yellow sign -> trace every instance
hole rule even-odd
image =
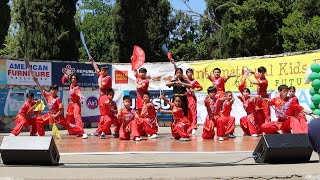
[[[209,74],[213,75],[213,68],[221,68],[221,76],[225,77],[231,74],[235,74],[241,77],[242,67],[246,67],[256,72],[257,72],[258,67],[263,66],[267,69],[267,73],[266,77],[268,81],[268,90],[276,90],[279,85],[285,84],[289,86],[294,86],[298,89],[306,89],[310,88],[311,84],[304,84],[305,80],[305,72],[310,66],[313,62],[320,62],[320,52],[314,53],[280,57],[274,58],[252,59],[238,60],[210,61],[195,63],[190,63],[190,68],[194,68],[194,77],[203,87],[204,92],[210,86],[212,86],[212,82],[206,78],[208,73]],[[241,78],[232,77],[226,82],[225,86],[226,92],[227,90],[234,91],[238,91],[238,87],[240,83]],[[247,79],[247,85],[250,90],[256,90],[256,86],[251,84]]]

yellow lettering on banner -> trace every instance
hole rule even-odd
[[[225,77],[231,74],[235,74],[239,76],[239,78],[233,77],[228,80],[225,85],[226,85],[225,90],[238,91],[238,87],[240,83],[242,69],[244,66],[256,72],[257,72],[258,67],[263,66],[267,69],[267,73],[266,77],[268,81],[268,90],[276,90],[279,85],[284,84],[290,86],[294,86],[299,89],[305,89],[311,86],[308,84],[304,84],[305,78],[305,73],[312,63],[316,62],[320,63],[320,54],[318,51],[317,53],[313,53],[297,55],[280,57],[272,58],[252,59],[242,60],[228,60],[210,61],[195,63],[190,63],[190,68],[194,68],[194,78],[204,87],[203,90],[204,92],[210,86],[212,86],[212,82],[206,78],[208,74],[213,75],[212,70],[217,67],[221,69],[221,76]],[[256,85],[251,85],[247,79],[247,85],[249,89],[255,91],[256,89]],[[251,75],[251,79],[255,80],[255,78]]]

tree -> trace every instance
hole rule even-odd
[[[303,0],[293,6],[293,12],[290,13],[287,18],[284,19],[284,25],[279,31],[283,37],[284,41],[283,45],[284,51],[288,52],[301,51],[305,51],[309,50],[320,49],[320,33],[319,29],[320,25],[320,14],[319,10],[320,6],[320,2],[316,0]]]
[[[6,35],[7,35],[11,19],[10,12],[10,6],[8,4],[9,0],[1,0],[0,3],[0,23],[1,21],[0,28],[0,49],[4,47],[3,43],[4,43]]]
[[[282,20],[284,17],[283,9],[280,4],[276,1],[271,0],[267,1],[263,0],[247,0],[240,4],[235,4],[227,10],[222,19],[222,25],[220,41],[221,54],[223,58],[247,56],[252,56],[270,54],[277,54],[282,52],[282,39],[281,35],[278,31],[282,26]]]
[[[168,0],[117,0],[116,3],[114,21],[114,38],[115,43],[112,48],[113,57],[119,60],[119,62],[130,62],[130,59],[134,45],[140,46],[145,52],[146,56],[146,60],[150,62],[159,61],[165,61],[165,57],[161,49],[162,44],[167,40],[168,40],[169,32],[167,25],[168,25],[168,19],[170,12],[170,5]]]
[[[115,58],[114,59],[111,52],[111,48],[114,43],[113,34],[112,35],[113,29],[112,31],[113,26],[112,22],[113,18],[112,9],[114,5],[114,1],[110,0],[83,0],[81,5],[79,7],[80,13],[78,17],[78,23],[79,29],[83,32],[88,47],[92,55],[96,61],[107,62],[117,62]],[[79,49],[80,55],[80,59],[88,59],[87,55],[83,47],[82,43],[79,43],[80,48]]]
[[[19,45],[21,48],[21,53],[23,58],[27,58],[49,60],[59,59],[60,60],[78,60],[78,54],[77,42],[79,39],[79,32],[76,28],[74,20],[74,16],[76,12],[76,4],[77,0],[36,0],[38,1],[30,0],[13,0],[14,8],[17,18],[17,23],[19,24],[18,41]]]

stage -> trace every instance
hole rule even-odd
[[[201,127],[196,135],[191,137],[191,141],[183,142],[171,138],[170,127],[160,127],[159,132],[160,139],[149,139],[143,136],[143,141],[136,142],[132,140],[125,141],[114,138],[110,135],[103,139],[90,135],[88,139],[67,135],[67,131],[61,129],[62,140],[55,138],[55,142],[58,148],[61,157],[59,166],[48,167],[44,166],[10,166],[0,165],[0,179],[4,177],[30,179],[232,179],[305,179],[308,177],[320,177],[319,172],[320,166],[318,154],[313,153],[310,163],[290,164],[259,164],[254,161],[252,153],[261,137],[256,137],[242,136],[242,131],[238,126],[236,129],[236,139],[228,139],[219,142],[216,138],[212,140],[203,140],[201,137]],[[96,130],[92,128],[90,129],[85,129],[86,133],[92,133]],[[23,132],[20,136],[27,136],[28,132]],[[3,135],[9,135],[2,132],[0,140],[2,141]],[[47,136],[53,135],[49,130]]]

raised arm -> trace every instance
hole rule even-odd
[[[92,56],[89,56],[89,60],[90,60],[95,70],[99,75],[100,71],[97,65]]]

